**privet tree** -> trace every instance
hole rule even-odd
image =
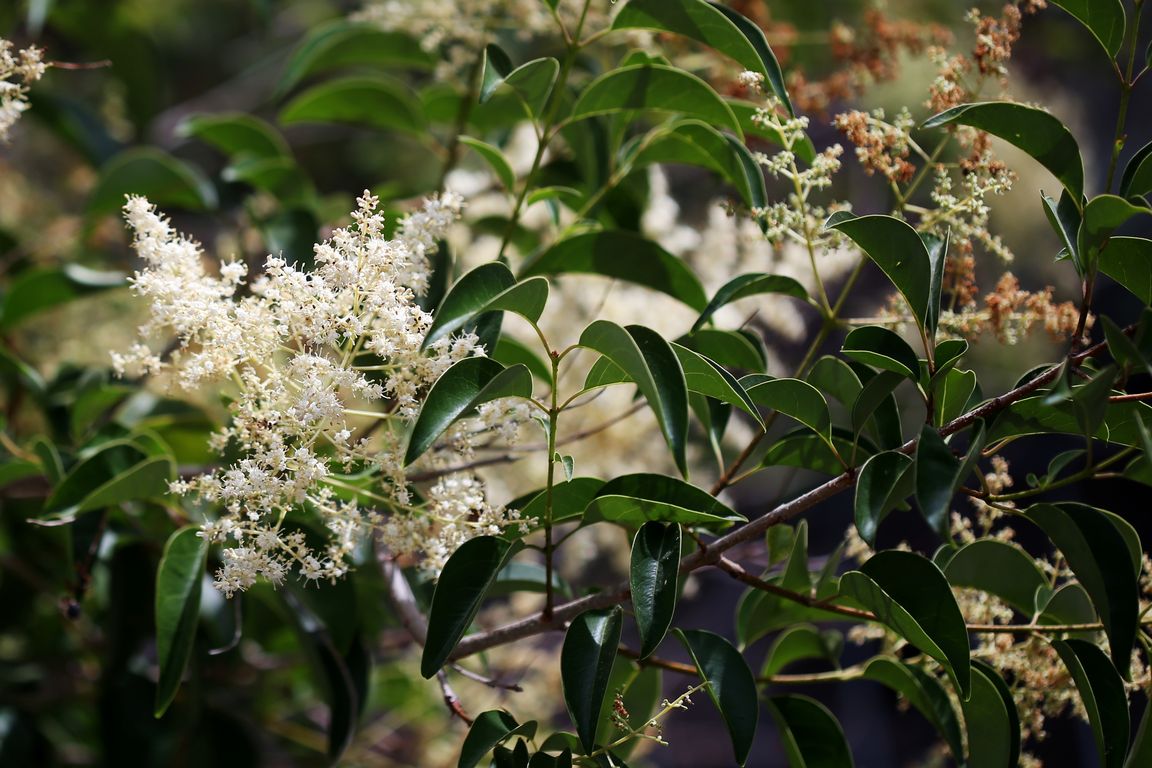
[[[1152,148],[1126,146],[1131,93],[1148,66],[1139,36],[1142,2],[1029,0],[970,17],[975,42],[950,53],[948,32],[868,15],[863,30],[831,29],[835,67],[822,78],[783,70],[772,48],[794,42],[760,4],[696,0],[376,2],[308,33],[291,51],[268,95],[275,115],[209,111],[184,118],[177,133],[219,168],[216,179],[157,146],[98,149],[82,238],[122,206],[135,258],[120,323],[141,331],[109,351],[111,372],[42,363],[29,332],[45,310],[123,280],[78,264],[41,264],[12,241],[3,307],[5,575],[59,599],[74,653],[108,648],[91,692],[70,683],[62,695],[113,706],[145,696],[174,739],[147,758],[162,763],[183,739],[202,760],[229,737],[222,710],[253,705],[250,694],[214,694],[226,674],[314,672],[324,743],[271,702],[241,718],[359,765],[389,737],[412,743],[417,765],[600,766],[642,764],[702,707],[717,707],[731,745],[709,747],[714,763],[851,766],[853,750],[828,706],[803,691],[865,679],[892,689],[939,733],[937,757],[970,767],[1028,764],[1052,717],[1086,719],[1102,766],[1141,766],[1152,760],[1152,733],[1131,715],[1147,702],[1151,563],[1134,526],[1141,508],[1103,509],[1084,489],[1092,478],[1151,485],[1152,241],[1138,235],[1152,190]],[[1112,143],[1092,147],[1047,110],[1013,99],[1006,67],[1027,15],[1065,14],[1102,68],[1114,68],[1119,98]],[[349,216],[297,156],[303,136],[378,137],[385,152],[431,159],[436,170],[363,191]],[[1065,301],[1006,272],[1011,249],[990,227],[992,200],[1020,182],[1001,154],[1052,176],[1029,192],[1056,235],[1018,259],[1053,263],[1079,286]],[[94,730],[109,761],[132,759],[118,713],[48,724],[45,706],[14,696],[3,701],[1,743],[20,759]],[[1052,355],[1006,388],[992,386],[969,342],[1009,347],[1042,324]],[[0,46],[0,134],[14,127],[44,69],[40,50]],[[936,67],[932,84],[897,113],[849,109],[911,53]],[[700,629],[677,608],[705,569],[729,576],[743,591],[735,613]],[[447,707],[415,710],[431,731],[459,719],[448,756],[377,713],[431,687]],[[240,249],[204,248],[163,212],[212,209],[231,217]],[[813,557],[808,537],[843,499],[855,521],[836,550]],[[1004,450],[1014,442],[1045,454],[1047,470],[1015,476]],[[883,194],[844,200],[846,162],[875,177]],[[45,124],[84,146],[76,119],[48,100]],[[706,202],[668,193],[671,167],[683,168]],[[809,136],[816,120],[840,132],[856,159]],[[127,581],[155,579],[147,610],[128,601]],[[1113,282],[1143,311],[1096,301]],[[1104,158],[1106,172],[1086,168],[1082,146]],[[1077,447],[1048,451],[1052,434]]]

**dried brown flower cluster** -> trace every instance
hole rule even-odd
[[[941,319],[942,326],[973,341],[986,331],[992,331],[999,341],[1006,344],[1014,344],[1029,333],[1038,323],[1055,340],[1065,339],[1076,333],[1080,313],[1076,303],[1069,301],[1058,303],[1053,300],[1054,288],[1050,286],[1038,291],[1022,290],[1018,279],[1010,272],[1004,272],[993,291],[984,297],[982,309],[970,298],[976,287],[969,269],[971,261],[963,259],[950,267],[954,285],[959,284],[970,302],[957,312],[945,312]],[[1088,316],[1085,328],[1091,328],[1093,318]]]
[[[895,183],[905,183],[911,180],[917,168],[908,158],[911,152],[911,143],[909,131],[914,121],[906,111],[901,113],[894,123],[884,122],[882,112],[870,114],[857,109],[834,116],[833,124],[855,147],[855,155],[869,176],[878,173]]]

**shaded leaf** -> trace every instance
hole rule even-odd
[[[974,588],[995,595],[1003,600],[1024,616],[1032,616],[1038,599],[1045,599],[1051,591],[1044,575],[1033,558],[1015,544],[992,539],[983,539],[969,543],[956,550],[942,570],[952,586]]]
[[[287,144],[271,125],[260,119],[244,113],[234,112],[194,115],[184,120],[176,129],[178,135],[197,138],[217,148],[232,158],[261,159],[290,157],[290,151]]]
[[[690,332],[695,333],[703,327],[717,310],[730,303],[749,296],[767,294],[777,294],[784,295],[804,301],[808,301],[808,293],[798,281],[788,276],[764,273],[747,273],[739,276],[731,280],[719,289],[698,317]]]
[[[1053,4],[1065,10],[1084,25],[1103,48],[1110,58],[1115,59],[1119,53],[1124,40],[1126,23],[1125,10],[1121,0],[1051,0]]]
[[[922,124],[921,128],[936,128],[954,124],[970,126],[987,132],[1002,139],[1024,151],[1046,168],[1065,186],[1074,202],[1082,200],[1084,189],[1084,172],[1078,144],[1069,130],[1056,117],[1041,109],[1011,102],[982,102],[959,105],[933,116]]]
[[[714,362],[686,347],[673,343],[672,347],[681,365],[689,391],[699,393],[739,408],[747,413],[759,423],[763,423],[755,403],[736,378]]]
[[[743,767],[748,758],[755,734],[759,711],[759,704],[755,680],[742,655],[723,637],[704,630],[676,630],[677,634],[691,656],[701,678],[708,683],[708,692],[724,719],[730,735],[737,763]]]
[[[772,696],[768,701],[768,710],[776,720],[789,764],[793,768],[844,768],[853,766],[854,762],[841,726],[832,713],[822,704],[814,699],[800,695]]]
[[[1123,766],[1128,746],[1129,732],[1129,720],[1128,703],[1123,681],[1106,655],[1093,643],[1079,639],[1057,640],[1051,642],[1075,682],[1092,730],[1103,768],[1119,768]]]
[[[422,108],[416,95],[400,82],[376,76],[372,77],[349,77],[323,83],[305,91],[288,103],[277,116],[281,124],[288,125],[303,123],[332,123],[349,124],[387,130],[395,130],[419,136],[426,135],[427,127]]]
[[[1119,188],[1119,195],[1126,198],[1133,196],[1145,196],[1152,192],[1152,142],[1149,142],[1139,149],[1129,160],[1123,173]]]
[[[427,679],[435,675],[449,658],[456,645],[472,623],[490,586],[504,565],[511,551],[511,543],[499,538],[490,536],[480,536],[464,542],[448,559],[437,582],[428,616],[428,630],[421,661],[421,675]]]
[[[603,700],[619,643],[622,624],[622,610],[618,607],[602,611],[588,611],[577,616],[571,623],[566,633],[561,653],[561,675],[565,702],[586,754],[590,754],[595,749],[595,736],[601,715]]]
[[[906,478],[913,464],[912,457],[893,451],[886,451],[870,457],[861,468],[858,476],[854,499],[855,523],[861,538],[871,546],[875,545],[875,537],[879,524],[889,512],[903,502],[912,489]]]
[[[917,502],[924,517],[937,533],[947,539],[949,535],[951,501],[960,479],[961,462],[956,458],[935,427],[925,424],[922,428],[915,455],[915,481]]]
[[[121,211],[127,194],[145,196],[153,205],[196,210],[214,208],[217,204],[217,195],[214,187],[198,170],[167,153],[152,147],[138,147],[122,151],[102,167],[94,188],[90,194],[86,210],[89,216],[97,216]]]
[[[826,662],[833,666],[839,666],[839,655],[843,645],[843,636],[837,631],[822,631],[812,624],[796,624],[781,631],[768,650],[761,671],[761,677],[770,677],[784,670],[789,665],[797,661],[816,659]]]
[[[840,580],[841,592],[874,613],[879,620],[914,646],[940,662],[954,682],[961,697],[966,698],[970,691],[969,645],[965,622],[944,574],[929,560],[915,553],[897,550],[885,550],[872,557],[857,570],[845,573]]]
[[[537,729],[536,721],[519,724],[512,715],[502,710],[490,710],[477,715],[464,740],[460,757],[457,764],[458,768],[475,768],[495,746],[514,736],[523,736],[529,739],[533,738]]]
[[[994,669],[980,662],[974,662],[972,668],[972,682],[971,697],[961,703],[966,726],[968,749],[968,768],[998,768],[1018,764],[1020,745],[1020,726],[1015,703],[1007,686]]]
[[[458,139],[460,143],[474,150],[489,166],[495,173],[502,185],[510,192],[514,191],[516,180],[516,175],[501,150],[497,147],[470,136],[460,136]]]
[[[904,697],[907,702],[925,716],[943,738],[957,762],[962,762],[964,755],[960,723],[950,697],[938,679],[918,666],[905,663],[889,657],[876,657],[868,662],[864,671],[864,677],[882,683]]]
[[[345,67],[407,68],[429,70],[435,66],[436,58],[423,49],[418,41],[406,34],[382,30],[370,24],[340,20],[316,28],[292,54],[276,88],[277,96],[285,94],[306,77],[322,72]]]
[[[159,679],[157,683],[154,712],[155,717],[162,716],[175,697],[193,649],[200,610],[201,582],[204,576],[208,542],[200,533],[199,526],[186,526],[173,533],[166,543],[157,572],[155,599],[156,645]]]
[[[674,615],[678,590],[677,580],[681,547],[681,533],[679,525],[647,522],[639,529],[633,542],[630,567],[630,589],[637,627],[641,640],[640,659],[645,658],[655,651],[667,632]]]
[[[848,334],[843,343],[842,350],[847,357],[870,366],[896,373],[916,382],[919,377],[919,360],[917,355],[907,343],[895,332],[879,326],[864,326],[855,329]]]
[[[479,101],[483,103],[487,102],[501,85],[505,85],[513,91],[521,101],[531,117],[540,117],[547,103],[559,71],[559,62],[553,58],[543,58],[532,60],[518,67],[513,68],[506,54],[495,45],[489,44],[486,48]]]
[[[831,446],[831,418],[827,402],[822,394],[814,387],[801,379],[785,378],[773,378],[763,374],[752,374],[741,379],[741,383],[750,398],[757,404],[788,416],[810,428]]]
[[[683,262],[652,241],[635,233],[619,230],[588,232],[559,241],[537,258],[527,263],[521,272],[521,277],[570,273],[589,273],[622,280],[644,286],[673,297],[698,311],[705,309],[707,299],[699,280]]]
[[[1133,237],[1112,237],[1099,255],[1099,269],[1147,304],[1152,304],[1152,240]]]
[[[583,513],[585,523],[607,520],[630,525],[640,525],[648,521],[673,522],[685,525],[698,525],[708,527],[724,527],[746,520],[704,490],[673,477],[656,474],[632,474],[621,476],[603,484]]]

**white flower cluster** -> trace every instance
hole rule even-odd
[[[462,540],[515,523],[517,515],[488,505],[481,486],[468,474],[443,476],[422,504],[413,504],[400,449],[407,423],[419,410],[421,394],[455,361],[484,352],[471,333],[421,346],[433,317],[414,302],[430,276],[427,257],[459,214],[463,201],[452,193],[428,200],[420,211],[403,219],[392,239],[386,239],[377,199],[365,191],[352,215],[354,226],[335,230],[330,240],[315,246],[315,268],[307,270],[270,255],[260,276],[245,285],[246,265],[236,262],[221,264],[218,276],[206,271],[200,246],[174,230],[145,198],[130,197],[124,211],[144,267],[132,280],[135,292],[151,302],[151,319],[141,330],[144,338],[175,334],[178,344],[167,361],[141,343],[112,360],[121,376],[170,371],[184,389],[227,380],[239,389],[230,406],[231,424],[214,435],[212,445],[220,453],[239,451],[241,458],[228,466],[172,486],[175,493],[193,492],[222,508],[221,518],[204,524],[203,535],[210,541],[229,542],[215,584],[228,596],[264,578],[278,585],[294,567],[305,580],[334,579],[346,573],[349,557],[366,532],[381,528],[394,551],[427,557],[426,566],[437,569]],[[287,517],[297,511],[326,531],[322,544]],[[452,440],[466,448],[469,437],[483,432],[483,424],[469,432],[454,431]],[[376,445],[365,436],[381,425]],[[361,480],[364,476],[377,478],[370,491]]]
[[[42,77],[47,67],[42,58],[43,53],[40,49],[33,47],[17,51],[11,42],[0,38],[0,142],[6,142],[9,137],[9,132],[29,105],[27,100],[28,86]]]

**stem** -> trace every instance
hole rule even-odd
[[[552,366],[551,406],[548,412],[548,463],[545,499],[544,531],[545,539],[544,551],[545,561],[545,604],[540,617],[545,621],[551,620],[553,614],[554,594],[552,573],[554,547],[552,538],[553,516],[553,503],[555,476],[558,418],[560,413],[558,391],[559,369],[560,355],[554,351],[549,354]]]
[[[1134,81],[1133,75],[1138,44],[1138,34],[1141,14],[1143,9],[1143,3],[1136,3],[1136,11],[1134,20],[1127,30],[1129,50],[1126,70],[1120,82],[1121,90],[1112,150],[1105,188],[1106,192],[1111,190],[1120,154],[1124,146],[1126,137],[1124,131],[1129,103]]]

